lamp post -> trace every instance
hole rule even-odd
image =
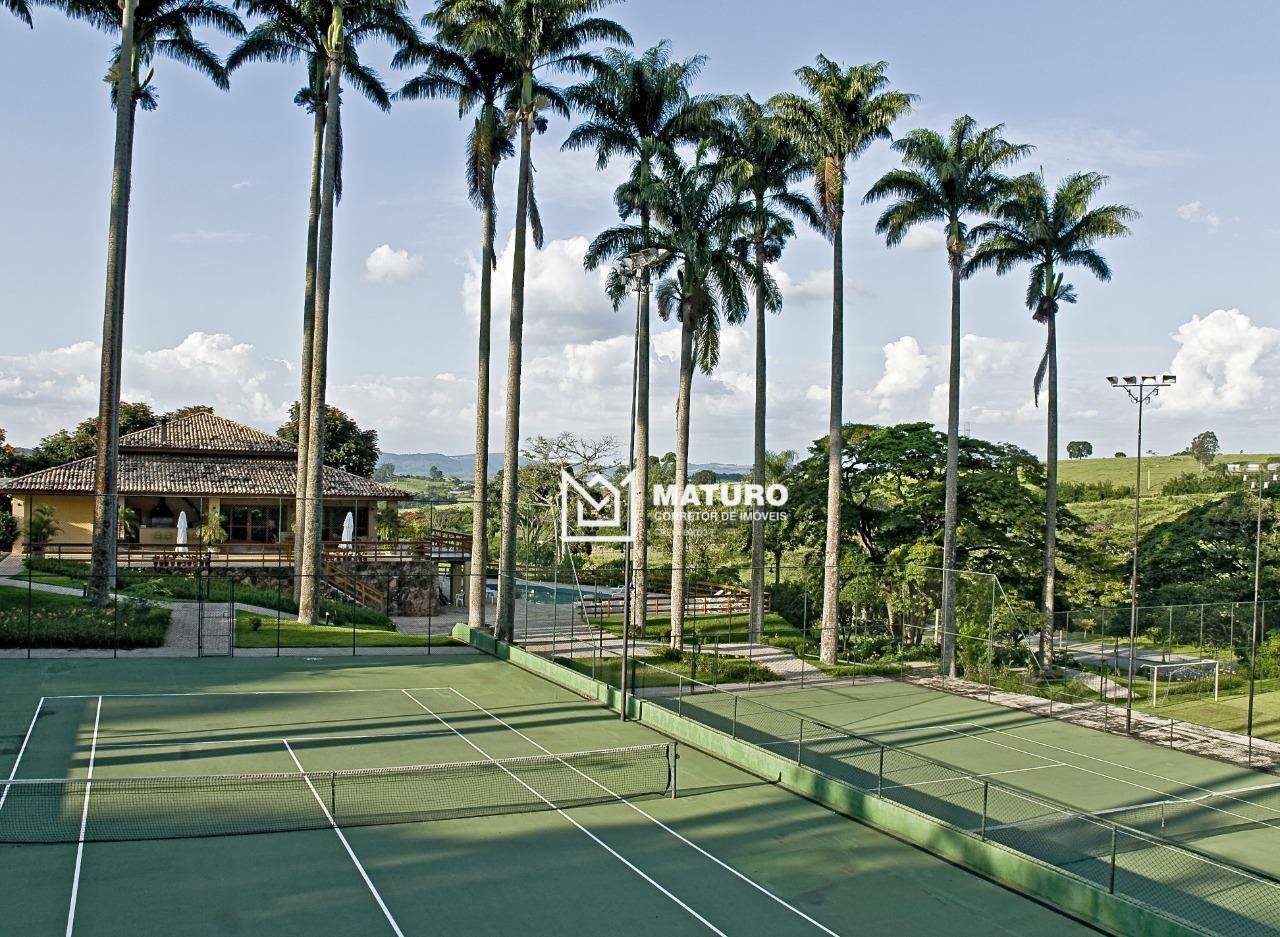
[[[1256,656],[1259,631],[1260,564],[1263,502],[1266,490],[1280,485],[1280,462],[1269,462],[1264,465],[1257,463],[1229,463],[1228,471],[1244,479],[1248,485],[1257,491],[1253,615],[1250,642],[1250,665],[1246,732],[1248,737],[1249,760],[1251,764],[1255,693]]]
[[[638,339],[643,299],[649,290],[649,270],[665,258],[665,252],[650,248],[626,255],[613,269],[629,291],[633,291],[637,294],[636,327],[637,341],[634,348],[630,398],[628,464],[628,474],[635,471],[636,416],[638,401],[638,370],[640,349]],[[629,641],[631,628],[633,599],[632,593],[633,585],[631,558],[632,543],[631,537],[635,528],[635,511],[645,510],[645,493],[640,491],[638,499],[633,489],[632,503],[628,512],[627,529],[628,538],[624,543],[623,623],[621,665],[619,683],[621,720],[627,720],[627,674]],[[647,595],[641,599],[647,601]]]
[[[1169,374],[1159,376],[1153,375],[1117,377],[1110,375],[1107,379],[1111,387],[1123,389],[1129,397],[1138,407],[1137,436],[1137,458],[1133,528],[1133,552],[1131,578],[1131,613],[1128,658],[1126,717],[1126,734],[1131,733],[1134,690],[1137,621],[1138,615],[1138,576],[1141,488],[1143,417],[1145,404],[1158,395],[1160,389],[1176,384],[1176,376]]]

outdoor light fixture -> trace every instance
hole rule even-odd
[[[1137,438],[1137,456],[1133,529],[1133,556],[1131,576],[1131,616],[1129,641],[1126,718],[1126,734],[1132,729],[1133,686],[1135,673],[1136,637],[1138,613],[1138,585],[1139,535],[1142,471],[1142,448],[1143,416],[1145,404],[1158,395],[1160,389],[1176,383],[1176,375],[1164,374],[1160,377],[1153,375],[1143,375],[1140,381],[1137,376],[1124,376],[1121,385],[1114,376],[1106,378],[1112,387],[1121,387],[1138,407]]]
[[[1280,486],[1280,462],[1269,462],[1265,465],[1252,463],[1229,463],[1227,468],[1230,473],[1241,477],[1257,492],[1253,616],[1250,640],[1250,665],[1246,732],[1248,739],[1249,760],[1252,761],[1252,751],[1255,693],[1256,656],[1259,626],[1259,603],[1263,500],[1267,489]]]

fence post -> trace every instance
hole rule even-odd
[[[330,815],[335,825],[337,825],[336,798],[336,771],[330,771]]]
[[[678,696],[678,715],[683,716],[683,682],[684,678],[680,677],[678,680],[677,690]],[[626,677],[625,670],[621,676],[621,681],[625,681]]]
[[[981,824],[981,837],[984,841],[987,837],[988,808],[989,798],[989,781],[983,780],[983,787],[982,809]]]
[[[735,693],[733,697],[733,709],[731,733],[731,737],[736,739],[736,730],[738,722],[738,697]]]
[[[885,762],[885,746],[881,745],[879,751],[879,764],[877,776],[877,796],[883,796],[884,760]]]
[[[1115,894],[1116,876],[1117,846],[1117,827],[1113,825],[1111,828],[1110,871],[1109,880],[1109,893]]]
[[[799,728],[797,742],[796,761],[797,765],[802,764],[802,750],[804,734],[803,732],[804,722],[803,718],[799,720]]]

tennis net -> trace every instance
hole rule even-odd
[[[187,838],[323,829],[333,824],[343,827],[404,823],[560,809],[675,792],[675,750],[669,743],[611,749],[458,763],[338,771],[209,776],[117,777],[13,780],[0,787],[0,844],[43,844]]]

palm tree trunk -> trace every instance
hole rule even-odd
[[[321,209],[316,258],[316,275],[310,398],[308,404],[310,411],[307,469],[308,515],[304,533],[302,584],[299,603],[299,622],[313,624],[320,606],[320,582],[322,566],[324,428],[325,420],[327,369],[327,345],[333,246],[334,215],[338,150],[340,135],[340,40],[329,54],[327,69],[327,97],[321,194]]]
[[[491,166],[486,172],[485,189],[483,193],[481,269],[476,405],[475,461],[473,487],[471,565],[468,594],[468,627],[479,630],[485,628],[485,602],[486,574],[488,559],[487,502],[489,431],[490,361],[492,298],[492,259],[494,248],[494,197],[493,172]]]
[[[497,633],[499,640],[511,641],[514,636],[515,615],[516,531],[518,516],[518,472],[523,322],[527,242],[528,196],[531,168],[531,117],[526,113],[520,124],[520,150],[519,175],[516,206],[512,288],[510,308],[502,496],[502,515],[499,566]],[[527,100],[531,76],[525,75],[526,108],[531,106]]]
[[[321,198],[321,182],[323,159],[325,124],[323,105],[317,99],[314,110],[312,170],[306,245],[307,251],[305,270],[300,393],[298,407],[298,443],[295,488],[294,542],[294,571],[300,571],[303,565],[304,531],[310,523],[310,509],[308,479],[311,388],[311,375],[313,356],[316,264]],[[301,576],[294,575],[294,601],[301,598]]]
[[[844,306],[843,275],[843,211],[839,209],[833,222],[833,303],[828,447],[829,451],[826,536],[823,577],[823,603],[821,624],[820,657],[824,663],[835,665],[837,654],[839,599],[840,522],[843,442],[842,404],[843,386],[843,328]]]
[[[632,603],[630,621],[634,633],[642,637],[646,634],[647,618],[648,570],[647,566],[649,481],[648,477],[650,414],[650,270],[643,269],[635,340],[636,346],[635,455],[635,483],[633,491],[632,524],[633,537],[632,552]],[[642,242],[648,248],[651,219],[648,207],[641,207]]]
[[[136,0],[125,0],[123,5],[117,85],[116,129],[110,202],[105,300],[101,357],[99,410],[94,485],[94,513],[90,571],[86,593],[91,602],[106,603],[114,587],[118,529],[118,451],[120,392],[123,336],[124,288],[135,110],[134,101],[134,59]]]
[[[1056,564],[1056,531],[1058,507],[1058,414],[1056,336],[1056,313],[1047,318],[1047,343],[1046,350],[1048,358],[1047,380],[1048,408],[1046,452],[1046,520],[1044,601],[1044,621],[1040,639],[1040,657],[1042,670],[1048,672],[1051,664],[1052,635],[1054,628]]]
[[[766,437],[766,322],[764,275],[764,241],[758,237],[754,245],[756,266],[755,325],[756,330],[755,353],[754,459],[753,482],[763,488],[765,481]],[[762,633],[764,620],[764,591],[765,569],[764,519],[761,515],[752,520],[749,639],[753,643],[758,641]],[[757,194],[756,201],[757,213],[764,214],[763,197]]]
[[[681,332],[680,367],[676,417],[676,449],[675,482],[676,503],[673,513],[671,588],[671,647],[679,649],[683,647],[683,634],[685,595],[685,511],[681,503],[688,472],[688,458],[691,388],[694,367],[693,358],[694,324],[692,314],[686,310]]]
[[[941,671],[944,676],[955,676],[957,574],[955,569],[958,483],[958,448],[961,326],[960,313],[960,294],[961,270],[959,258],[952,256],[951,261],[951,312],[945,493],[943,561],[943,597],[941,647]]]

